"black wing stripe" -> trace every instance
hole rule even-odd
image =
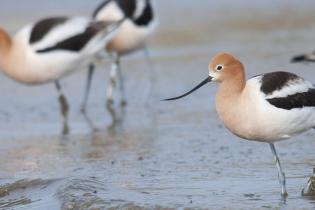
[[[91,39],[98,33],[103,30],[109,24],[99,21],[101,22],[93,22],[83,33],[76,35],[58,43],[55,45],[44,49],[38,50],[36,51],[39,53],[45,53],[57,50],[65,50],[74,52],[78,52],[82,50]]]
[[[298,62],[303,62],[307,61],[307,56],[305,55],[299,55],[294,57],[291,59],[292,64],[293,63]]]
[[[31,33],[30,40],[29,39],[30,44],[33,44],[42,40],[45,36],[47,34],[55,27],[59,25],[64,23],[67,19],[66,17],[58,17],[54,18],[49,18],[42,20],[35,24],[35,25]]]
[[[129,18],[131,19],[134,14],[134,13],[136,9],[136,0],[108,0],[104,2],[94,11],[93,16],[93,18],[97,18],[96,17],[100,11],[101,11],[111,2],[116,2],[120,8],[123,12],[125,17]]]
[[[149,24],[153,19],[153,13],[152,6],[150,4],[149,0],[146,0],[146,6],[143,12],[143,13],[138,19],[134,20],[135,24],[139,26],[145,26],[149,25]]]
[[[284,109],[286,110],[290,110],[298,108],[309,107],[315,107],[315,89],[310,89],[306,92],[293,94],[285,97],[268,99],[267,100],[270,104],[278,108]]]
[[[120,7],[123,11],[125,15],[125,17],[130,18],[132,18],[135,12],[137,4],[136,6],[136,0],[116,0],[116,1]]]
[[[295,81],[301,79],[301,78],[294,74],[287,72],[271,72],[273,73],[268,73],[263,75],[261,81],[261,91],[267,95],[271,95],[274,92],[278,90],[280,90],[290,84],[290,82]]]

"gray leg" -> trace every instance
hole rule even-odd
[[[124,106],[126,105],[125,91],[124,84],[124,79],[123,75],[121,71],[120,64],[120,56],[116,53],[112,55],[113,59],[112,64],[110,75],[110,84],[108,88],[107,89],[107,106],[112,106],[114,102],[114,92],[117,86],[117,84],[119,84],[119,88],[121,93],[121,105]],[[118,76],[119,83],[118,83],[117,78]]]
[[[110,83],[108,88],[107,89],[107,109],[109,106],[113,107],[114,101],[114,92],[117,87],[117,83],[119,86],[119,88],[121,96],[121,106],[123,107],[127,105],[125,93],[124,80],[124,78],[121,70],[120,61],[120,55],[116,53],[112,53],[114,54],[111,54],[112,61],[110,75]]]
[[[111,116],[112,116],[113,124],[116,124],[117,118],[116,112],[114,106],[114,94],[113,94],[117,84],[117,68],[115,63],[112,63],[112,67],[110,73],[110,83],[107,89],[106,106],[107,109]]]
[[[121,69],[120,61],[120,57],[118,56],[115,62],[116,62],[117,70],[119,81],[119,86],[121,97],[121,106],[123,106],[123,107],[127,105],[126,97],[125,92],[124,79]]]
[[[116,54],[111,55],[115,58],[111,65],[110,76],[109,85],[107,89],[106,103],[106,107],[109,113],[111,114],[112,118],[114,124],[116,124],[117,119],[117,115],[114,106],[114,92],[116,88],[117,84],[117,72],[118,66],[117,62],[113,62],[117,60],[117,54]]]
[[[60,108],[63,119],[63,129],[62,134],[65,135],[69,134],[69,130],[68,119],[69,106],[67,102],[66,98],[63,93],[59,82],[58,79],[55,83],[57,89],[59,94],[59,98]]]
[[[116,61],[117,60],[116,57],[118,55],[114,55],[115,57],[115,62],[112,62],[111,66],[110,75],[109,85],[106,92],[107,92],[107,106],[113,106],[114,100],[114,91],[117,85],[117,77],[118,65]]]
[[[95,71],[95,67],[94,64],[90,64],[89,67],[87,80],[87,84],[86,87],[83,101],[81,106],[81,110],[80,110],[85,120],[89,126],[93,131],[95,131],[97,130],[94,125],[92,121],[88,115],[87,116],[86,109],[89,97],[90,90],[93,76]]]
[[[270,146],[272,153],[273,154],[275,158],[276,164],[278,171],[278,177],[281,187],[281,195],[284,197],[286,197],[288,194],[286,190],[286,180],[285,175],[282,169],[279,157],[278,157],[274,144],[271,143]]]
[[[81,112],[82,114],[86,113],[86,108],[89,97],[90,90],[93,76],[95,68],[94,64],[90,64],[89,67],[87,80],[87,84],[86,87],[83,101],[81,107]]]
[[[113,128],[117,125],[120,120],[118,114],[115,109],[114,106],[114,92],[117,87],[118,83],[121,94],[121,108],[124,109],[126,105],[125,95],[124,80],[121,70],[120,65],[120,58],[118,54],[112,54],[112,65],[110,75],[110,83],[108,88],[107,89],[107,105],[106,107],[110,114],[111,114],[113,121]]]

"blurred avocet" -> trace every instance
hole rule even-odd
[[[241,62],[229,54],[218,54],[213,58],[209,66],[209,76],[201,83],[193,89],[184,95],[166,100],[174,100],[179,99],[188,95],[209,82],[214,81],[219,82],[219,88],[216,97],[216,109],[219,116],[227,128],[234,134],[244,139],[268,143],[275,158],[281,187],[281,195],[287,196],[285,175],[281,167],[280,161],[275,148],[274,143],[281,140],[284,140],[315,127],[315,88],[311,83],[296,75],[288,72],[273,72],[260,75],[252,78],[246,81],[244,67]]]
[[[111,106],[113,102],[113,92],[117,83],[117,75],[119,79],[119,86],[122,96],[121,104],[125,105],[126,103],[123,77],[120,66],[120,57],[140,49],[144,49],[148,63],[153,71],[151,61],[146,46],[147,41],[150,36],[155,30],[158,22],[153,3],[151,0],[106,0],[94,11],[93,18],[98,21],[117,21],[124,20],[120,26],[117,34],[105,45],[102,46],[111,54],[112,64],[110,76],[110,84],[107,90],[107,105]],[[85,112],[87,102],[92,78],[94,71],[92,67],[89,71],[85,97],[82,106],[82,112]]]
[[[120,22],[114,22],[93,21],[88,18],[82,17],[71,18],[63,17],[51,17],[39,21],[33,24],[23,27],[12,39],[4,29],[0,28],[0,68],[3,73],[12,79],[18,82],[31,85],[38,85],[51,82],[55,82],[58,91],[60,95],[59,99],[64,121],[64,128],[63,133],[68,133],[68,125],[67,121],[68,115],[68,104],[60,86],[59,79],[82,67],[87,66],[92,63],[96,54],[102,50],[101,46],[106,44],[113,36]]]

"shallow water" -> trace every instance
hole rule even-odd
[[[263,1],[259,3],[247,0],[229,1],[173,1],[159,0],[160,30],[150,43],[152,56],[157,69],[157,81],[154,97],[150,96],[147,67],[140,52],[123,60],[123,69],[127,78],[128,106],[122,123],[110,129],[111,121],[104,104],[108,72],[100,68],[94,81],[93,92],[89,106],[89,114],[100,131],[92,134],[79,111],[85,77],[84,70],[61,81],[71,104],[71,134],[68,138],[60,136],[61,122],[54,86],[30,87],[17,84],[1,76],[0,141],[0,209],[171,209],[315,209],[315,200],[301,197],[301,190],[305,186],[314,166],[315,133],[312,131],[276,145],[286,173],[289,196],[286,201],[281,200],[276,168],[268,145],[240,140],[228,132],[217,118],[214,106],[215,85],[209,85],[188,98],[177,102],[161,103],[159,99],[176,95],[192,87],[206,77],[208,60],[219,51],[228,51],[234,53],[245,63],[249,76],[280,69],[295,72],[311,80],[314,76],[314,65],[293,65],[288,62],[293,55],[306,51],[312,51],[315,32],[314,1]],[[50,1],[30,0],[26,3],[15,0],[2,0],[0,10],[0,24],[13,32],[26,22],[44,15],[63,14],[87,15],[99,1]],[[13,15],[12,10],[19,11]]]

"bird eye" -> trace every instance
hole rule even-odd
[[[223,65],[217,65],[216,68],[217,71],[219,71],[223,70]]]

